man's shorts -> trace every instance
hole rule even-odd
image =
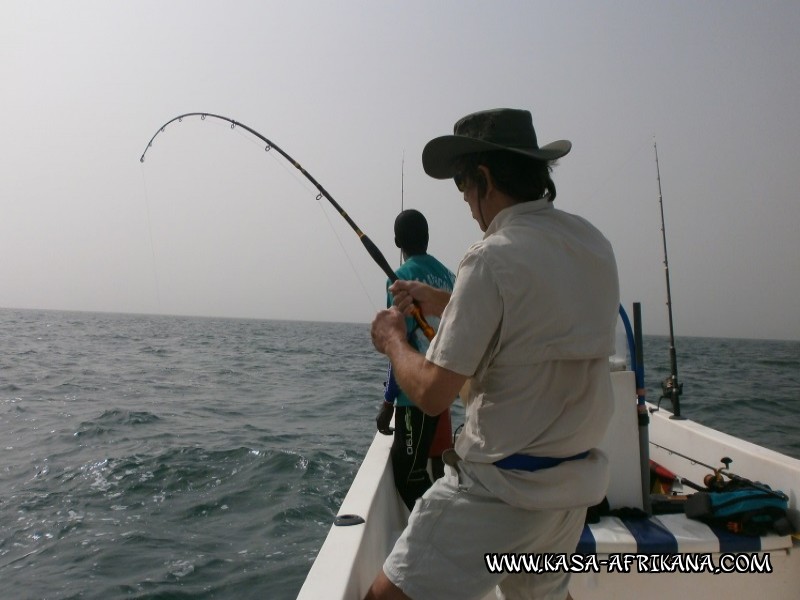
[[[561,572],[541,574],[515,573],[490,573],[485,558],[486,554],[519,553],[574,553],[584,524],[586,509],[534,511],[513,507],[495,498],[479,483],[468,476],[468,465],[460,462],[458,470],[448,466],[446,475],[437,481],[415,505],[407,526],[383,566],[386,577],[413,599],[462,600],[469,599],[482,600],[498,585],[504,599],[543,598],[563,600],[567,594],[569,575]]]

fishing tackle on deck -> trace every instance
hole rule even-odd
[[[397,281],[398,277],[388,263],[384,256],[373,242],[360,229],[346,212],[312,175],[282,149],[257,131],[239,122],[227,117],[210,113],[193,112],[177,116],[162,125],[151,138],[140,158],[140,162],[144,162],[146,153],[159,133],[164,132],[166,127],[176,121],[181,122],[185,117],[200,116],[201,120],[208,118],[214,118],[230,123],[231,130],[239,127],[265,142],[265,151],[275,150],[303,174],[318,190],[317,200],[323,197],[327,199],[358,236],[368,253],[383,271],[392,283]],[[429,340],[434,337],[435,331],[425,320],[418,307],[414,306],[413,316],[425,335]]]
[[[730,466],[733,461],[730,457],[721,457],[722,467],[715,467],[700,460],[681,453],[674,449],[650,441],[650,444],[682,458],[711,470],[704,478],[703,482],[707,489],[713,491],[723,491],[732,488],[749,488],[757,490],[784,500],[788,497],[780,490],[774,490],[769,486],[757,481],[753,481],[730,471]],[[693,484],[689,486],[697,489],[697,485]]]

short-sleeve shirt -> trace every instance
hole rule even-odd
[[[454,447],[472,475],[498,496],[512,504],[530,508],[549,508],[587,505],[602,499],[608,477],[605,456],[594,450],[588,459],[567,462],[538,472],[502,471],[491,463],[515,453],[534,456],[567,457],[595,448],[603,438],[613,410],[613,405],[608,358],[614,351],[614,334],[619,301],[617,269],[612,247],[606,238],[585,219],[554,208],[546,199],[512,205],[496,215],[481,241],[471,247],[460,264],[452,296],[442,316],[440,328],[426,355],[429,361],[470,378],[460,394],[466,409],[465,426]]]
[[[397,279],[419,281],[433,287],[451,292],[454,285],[455,275],[436,258],[428,254],[411,255],[396,271]],[[413,347],[423,354],[427,351],[430,343],[425,336],[413,317],[406,317],[406,328],[410,335],[410,342]],[[401,389],[396,401],[396,406],[415,406],[412,402]],[[426,315],[425,319],[434,330],[438,329],[440,318]],[[392,306],[393,296],[387,289],[387,307]],[[387,282],[387,287],[391,282]]]

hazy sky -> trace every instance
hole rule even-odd
[[[466,248],[481,235],[453,183],[429,179],[421,169],[420,152],[430,138],[451,132],[454,121],[471,111],[504,106],[531,109],[541,144],[565,137],[574,149],[554,170],[559,208],[588,217],[616,247],[624,305],[642,301],[646,333],[666,334],[665,281],[653,139],[658,141],[676,335],[800,339],[800,1],[474,2],[470,1],[210,2],[55,1],[2,0],[0,24],[0,204],[0,306],[8,307],[365,322],[383,305],[385,279],[346,224],[292,167],[252,137],[221,122],[194,118],[170,125],[139,163],[148,140],[163,123],[182,113],[204,110],[234,118],[266,135],[309,170],[396,265],[391,225],[402,204],[421,210],[430,220],[432,253],[455,270]]]

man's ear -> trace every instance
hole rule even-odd
[[[482,194],[480,195],[488,196],[495,188],[494,181],[490,170],[484,165],[479,165],[477,174],[476,175],[476,182],[478,189]]]

